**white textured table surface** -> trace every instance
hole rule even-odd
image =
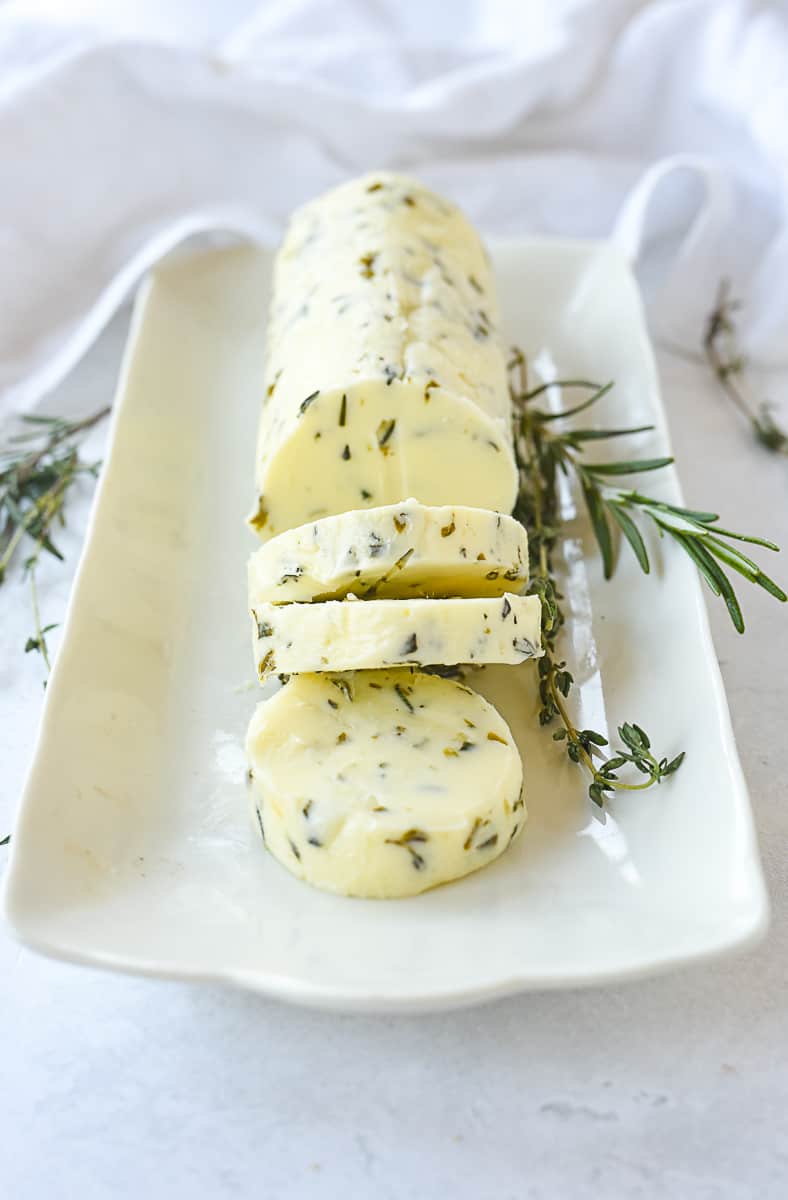
[[[269,1200],[403,1200],[448,1194],[459,1200],[572,1197],[770,1200],[785,1195],[788,1161],[786,1033],[788,771],[785,754],[788,701],[788,613],[767,597],[742,590],[749,630],[740,640],[716,606],[711,617],[745,772],[751,789],[773,908],[772,932],[756,953],[651,981],[597,991],[529,995],[477,1010],[420,1018],[346,1018],[300,1011],[220,988],[157,983],[99,973],[37,958],[0,934],[2,1065],[3,1194],[18,1200],[225,1197],[256,1195]],[[699,368],[661,356],[663,387],[688,503],[720,507],[728,524],[769,535],[788,548],[788,464],[756,449]],[[11,579],[0,592],[0,815],[10,829],[33,744],[41,697],[41,665],[21,652],[29,624],[26,591]],[[124,313],[43,410],[85,413],[101,405],[112,392],[127,321]],[[86,495],[62,543],[70,562],[45,574],[41,594],[47,621],[62,615],[87,511]],[[788,394],[788,380],[775,376],[763,382],[773,398]],[[785,584],[788,568],[783,561],[774,573]]]

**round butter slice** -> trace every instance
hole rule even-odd
[[[259,604],[252,610],[255,659],[261,681],[273,673],[289,674],[387,668],[395,665],[516,664],[540,655],[540,602],[537,596],[517,596],[506,593],[502,597],[400,600],[362,600],[353,598],[319,603]]]
[[[322,889],[349,896],[384,898],[405,897],[463,876],[492,862],[508,847],[525,822],[521,760],[506,722],[486,700],[459,682],[401,669],[341,675],[304,675],[295,677],[272,698],[259,704],[249,726],[247,741],[256,824],[270,853],[293,874]]]
[[[528,580],[528,548],[525,528],[512,517],[488,510],[456,506],[428,507],[411,498],[399,504],[338,514],[282,533],[259,548],[249,559],[248,574],[250,607],[266,601],[275,604],[343,598],[351,592],[360,597],[389,598],[487,596],[520,591]]]

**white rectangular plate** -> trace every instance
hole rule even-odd
[[[526,989],[590,984],[644,974],[742,946],[765,930],[767,907],[748,802],[698,582],[690,563],[669,545],[654,547],[655,569],[647,580],[627,552],[612,583],[603,582],[584,515],[570,521],[565,549],[573,661],[582,724],[605,730],[627,719],[647,727],[662,754],[688,753],[680,772],[660,788],[616,798],[606,825],[590,817],[582,776],[535,721],[534,666],[489,669],[473,682],[498,706],[515,732],[523,756],[530,818],[524,837],[490,869],[417,898],[390,902],[349,900],[320,893],[292,878],[264,852],[248,817],[242,738],[257,696],[253,682],[245,596],[245,560],[254,542],[242,524],[251,494],[271,256],[246,249],[215,251],[162,267],[142,290],[119,387],[111,446],[72,600],[62,647],[48,688],[41,734],[14,838],[6,895],[7,914],[20,939],[45,953],[94,964],[163,976],[224,980],[296,1002],[339,1009],[416,1010],[465,1004]],[[601,424],[656,424],[637,446],[645,455],[668,451],[662,406],[637,287],[621,255],[606,245],[533,240],[492,247],[508,333],[543,373],[617,381],[594,415]],[[675,473],[649,477],[670,500],[681,501]]]

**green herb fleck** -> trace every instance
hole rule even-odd
[[[362,598],[368,598],[378,592],[381,586],[390,580],[393,575],[403,568],[415,552],[415,548],[411,547],[398,558],[389,570],[382,575],[366,588],[362,593]],[[370,553],[374,556],[380,551],[376,549]]]
[[[374,264],[377,257],[377,252],[361,255],[358,261],[361,267],[360,273],[362,277],[369,279],[374,278]]]
[[[352,686],[348,680],[343,678],[335,678],[331,681],[349,702],[353,702],[354,696]]]
[[[282,374],[283,369],[279,369],[275,374],[270,384],[267,389],[266,395],[269,399],[273,394],[277,384]]]
[[[475,819],[470,832],[463,845],[463,849],[467,851],[470,849],[476,834],[483,824],[489,823],[478,817]]]
[[[258,672],[261,682],[268,674],[275,672],[275,658],[273,650],[269,650],[259,663]]]
[[[403,657],[417,652],[418,646],[417,636],[415,632],[413,632],[403,645],[400,653]]]
[[[264,503],[264,498],[260,496],[258,502],[258,506],[256,511],[249,519],[249,524],[259,532],[267,525],[269,515]]]
[[[317,390],[305,398],[301,403],[298,410],[299,415],[304,415],[307,410],[320,394],[318,389]]]
[[[398,838],[389,838],[385,839],[386,844],[398,845],[406,849],[410,853],[413,865],[415,869],[420,870],[425,866],[425,860],[422,855],[412,848],[414,844],[422,844],[428,842],[428,836],[424,831],[417,829],[410,829],[404,833]]]
[[[396,419],[385,419],[380,422],[377,431],[377,440],[379,448],[383,453],[388,453],[389,449],[388,444],[394,432],[396,424]]]

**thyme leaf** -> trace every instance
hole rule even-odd
[[[744,380],[748,359],[739,347],[735,314],[742,304],[732,296],[730,281],[724,278],[720,283],[715,304],[707,320],[702,343],[705,357],[724,393],[748,422],[757,442],[772,452],[788,456],[788,433],[778,425],[767,402],[755,403],[747,393]]]
[[[109,414],[108,406],[89,416],[73,421],[58,417],[32,415],[22,416],[23,430],[8,439],[6,447],[0,450],[0,586],[24,547],[30,549],[21,564],[23,576],[28,578],[34,629],[24,646],[25,653],[40,652],[48,674],[51,664],[46,635],[56,627],[56,623],[42,624],[37,587],[37,570],[41,556],[46,553],[62,562],[63,556],[53,540],[55,528],[65,525],[65,503],[69,491],[80,477],[96,477],[100,464],[83,462],[78,449],[79,438]]]

